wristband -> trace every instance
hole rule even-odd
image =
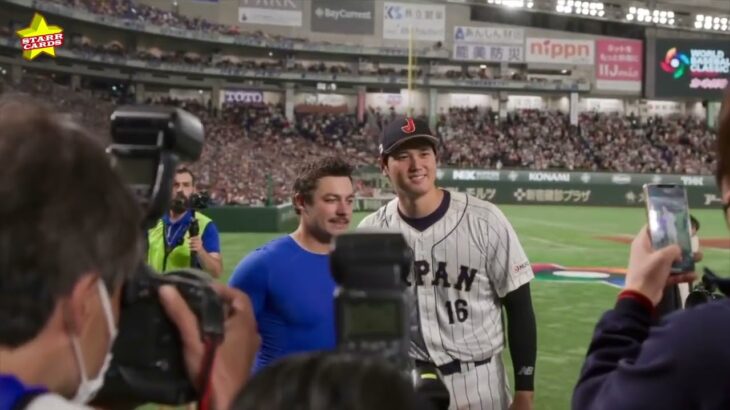
[[[648,310],[653,316],[655,312],[655,307],[651,300],[645,295],[637,291],[628,289],[623,289],[619,294],[617,300],[628,299],[632,299],[638,302]]]

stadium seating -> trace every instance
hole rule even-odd
[[[602,114],[582,114],[578,127],[569,127],[566,115],[556,112],[522,110],[512,113],[503,121],[498,121],[495,113],[474,108],[453,108],[440,115],[435,131],[442,141],[441,162],[445,166],[488,169],[515,168],[698,174],[710,174],[714,163],[713,146],[716,137],[701,121],[688,117],[651,118],[643,124],[637,118]],[[149,102],[179,106],[199,116],[206,127],[206,143],[202,160],[193,165],[202,188],[209,189],[216,203],[260,206],[269,203],[280,203],[288,201],[296,163],[302,158],[321,158],[328,155],[343,155],[359,166],[377,165],[377,135],[393,114],[370,110],[361,125],[352,114],[298,114],[294,124],[288,123],[281,106],[226,103],[217,117],[213,108],[191,100],[163,99]],[[20,91],[43,96],[62,110],[74,111],[79,118],[106,139],[109,118],[114,106],[109,96],[57,84],[50,78],[26,75],[18,86],[2,83],[3,91]],[[370,187],[360,184],[360,196],[373,191]]]

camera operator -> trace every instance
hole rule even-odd
[[[182,167],[177,169],[173,186],[173,198],[168,215],[163,216],[155,227],[148,231],[148,250],[147,261],[149,265],[159,272],[164,272],[191,267],[202,269],[210,274],[215,278],[219,277],[223,269],[220,248],[220,240],[217,228],[210,218],[195,209],[198,195],[195,191],[195,178],[192,172],[188,168]]]
[[[572,408],[577,410],[602,409],[730,409],[730,299],[718,300],[667,316],[657,325],[654,320],[656,304],[661,300],[666,285],[691,280],[695,274],[670,275],[671,263],[681,257],[680,247],[674,245],[654,251],[645,226],[632,243],[625,288],[619,295],[615,307],[604,315],[598,324],[573,396]],[[730,143],[730,94],[721,110],[718,134],[718,157],[716,178],[722,192],[724,217],[730,226]],[[726,296],[730,291],[730,281],[726,279],[718,281]]]
[[[76,124],[25,96],[14,95],[0,99],[0,160],[4,164],[0,179],[0,218],[3,222],[0,231],[0,409],[83,409],[103,385],[105,373],[111,360],[111,348],[117,333],[123,284],[142,260],[140,206],[111,166],[104,149]],[[248,376],[259,343],[248,297],[237,291],[219,285],[216,289],[229,306],[225,327],[225,339],[216,352],[210,386],[213,408],[227,409]],[[176,289],[168,286],[160,289],[162,305],[180,333],[188,376],[197,389],[205,350],[196,318]]]

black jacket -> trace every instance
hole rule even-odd
[[[605,313],[597,325],[579,380],[574,392],[572,406],[573,410],[680,409],[730,409],[730,299],[725,299],[674,313],[655,325],[650,311],[638,301],[631,299],[620,299],[614,309]]]

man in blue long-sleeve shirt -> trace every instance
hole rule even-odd
[[[262,341],[261,348],[257,354],[254,368],[256,372],[281,357],[303,352],[333,350],[336,346],[334,300],[335,283],[330,271],[329,260],[330,245],[333,237],[347,231],[351,220],[354,192],[351,178],[352,168],[345,160],[338,157],[330,157],[306,163],[299,171],[293,187],[293,205],[299,217],[299,226],[295,232],[273,240],[246,256],[235,269],[230,279],[229,286],[242,290],[250,297]]]
[[[576,410],[675,409],[730,409],[730,299],[725,299],[673,314],[657,324],[654,319],[654,310],[667,283],[676,283],[691,279],[693,274],[669,276],[672,261],[680,258],[681,250],[675,245],[654,252],[645,227],[633,241],[625,288],[619,295],[615,308],[604,315],[598,324],[573,396],[572,408]],[[725,217],[730,227],[730,117],[730,94],[724,104],[718,136],[717,182],[721,187]]]

